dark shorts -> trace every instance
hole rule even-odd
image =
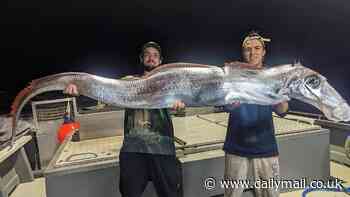
[[[175,155],[160,155],[139,153],[127,152],[120,152],[119,158],[120,172],[120,191],[123,197],[140,197],[145,189],[147,185],[148,181],[152,181],[156,191],[159,197],[176,197],[181,196],[182,191],[180,186],[181,176],[180,164]]]

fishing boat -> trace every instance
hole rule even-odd
[[[92,101],[87,102],[94,105],[88,106],[81,101],[87,98],[65,97],[64,98],[46,99],[32,101],[27,107],[27,113],[23,116],[13,144],[7,143],[11,137],[11,130],[5,123],[9,118],[2,115],[3,124],[1,132],[0,169],[0,197],[80,197],[121,196],[119,190],[119,151],[122,145],[123,139],[124,110]],[[346,144],[349,144],[350,124],[344,123],[337,123],[326,120],[321,115],[290,111],[283,119],[274,114],[273,118],[280,155],[281,180],[293,180],[304,185],[281,188],[281,196],[302,196],[306,186],[315,180],[334,183],[338,181],[344,181],[343,186],[349,188],[350,176],[350,159],[347,154]],[[172,113],[175,132],[176,153],[178,160],[178,172],[181,177],[181,196],[186,197],[204,197],[223,196],[224,190],[220,182],[223,178],[224,168],[224,153],[222,149],[228,122],[228,114],[219,108],[207,107],[203,108],[187,108],[181,113]],[[80,128],[65,136],[62,142],[58,140],[57,133],[64,120],[64,114],[68,112],[80,124]],[[145,197],[155,197],[156,193],[150,181],[143,195]],[[254,196],[254,191],[247,188],[244,192],[245,197]],[[330,196],[331,191],[316,194],[318,196]],[[337,196],[346,196],[345,192],[337,192]]]

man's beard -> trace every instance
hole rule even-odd
[[[144,64],[145,71],[149,71],[147,72],[151,71],[156,68],[159,64],[158,64],[154,61],[151,60],[147,62]]]
[[[155,67],[156,66],[144,65],[144,70],[148,72],[152,71]]]

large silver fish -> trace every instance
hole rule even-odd
[[[26,88],[18,94],[12,106],[13,124],[13,134],[15,134],[16,124],[23,106],[34,96],[44,92],[56,90],[64,90],[69,83],[76,85],[80,94],[103,102],[108,104],[126,108],[170,108],[176,100],[182,100],[188,106],[217,106],[229,104],[238,101],[246,103],[265,105],[274,105],[292,98],[311,104],[323,112],[328,119],[336,121],[350,121],[350,107],[346,102],[328,82],[322,75],[300,64],[281,65],[266,69],[252,69],[251,65],[239,62],[228,66],[220,67],[216,66],[186,63],[175,63],[161,66],[138,80],[121,80],[111,79],[89,74],[71,72],[52,75],[35,80]]]

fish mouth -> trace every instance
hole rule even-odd
[[[332,118],[331,119],[337,122],[342,121],[346,122],[350,121],[350,107],[346,102],[342,103],[335,108],[334,109],[331,114]]]

